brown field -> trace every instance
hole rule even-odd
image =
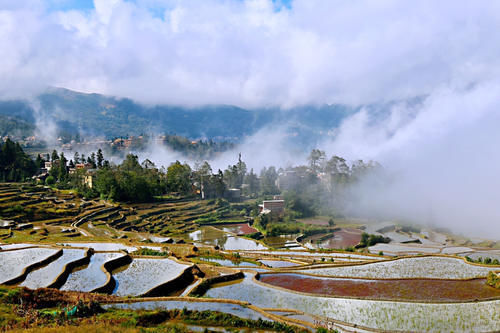
[[[351,297],[381,300],[446,301],[464,301],[481,300],[500,297],[500,290],[486,286],[485,279],[463,280],[436,280],[422,279],[400,280],[374,280],[352,279],[318,278],[296,274],[262,274],[259,280],[265,283],[299,292],[342,297]]]
[[[361,235],[363,231],[358,229],[350,228],[343,228],[340,230],[334,232],[334,236],[328,239],[321,242],[321,247],[331,249],[340,249],[348,247],[357,245],[361,240]],[[318,234],[306,239],[306,241],[313,241],[313,242],[323,236],[323,234]]]

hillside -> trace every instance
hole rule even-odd
[[[273,108],[249,110],[230,105],[211,105],[191,108],[169,105],[146,106],[131,100],[95,94],[80,93],[65,89],[50,89],[38,97],[39,109],[36,113],[28,102],[20,100],[0,102],[0,116],[2,116],[2,135],[12,134],[21,128],[23,134],[31,134],[37,117],[55,123],[60,131],[112,137],[132,135],[139,135],[145,133],[165,133],[176,134],[191,138],[207,138],[237,141],[243,137],[254,133],[270,123],[277,125],[286,123],[289,128],[300,136],[311,138],[311,135],[336,127],[343,118],[354,110],[345,106],[333,105],[299,107],[285,111]]]

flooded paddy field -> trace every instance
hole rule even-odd
[[[386,255],[405,255],[428,254],[439,254],[442,248],[443,247],[427,246],[415,244],[406,244],[392,243],[386,244],[380,243],[370,247],[369,248],[370,253],[376,254],[382,252]]]
[[[126,303],[121,303],[107,304],[103,306],[106,309],[110,308],[140,310],[159,310],[186,309],[194,311],[208,311],[206,310],[217,311],[227,313],[246,319],[256,320],[260,319],[265,320],[270,320],[267,317],[247,307],[237,304],[218,302],[174,301],[175,300],[169,301],[160,300],[158,301],[145,301]]]
[[[0,252],[0,284],[17,277],[21,275],[26,267],[44,260],[53,255],[58,251],[57,249],[43,248],[30,248],[28,249],[23,249],[12,251]]]
[[[259,279],[261,282],[287,289],[300,292],[340,297],[350,297],[383,300],[428,301],[435,302],[450,301],[457,302],[500,298],[500,290],[488,286],[485,279],[461,280],[443,280],[415,279],[393,280],[374,280],[331,278],[314,277],[297,274],[262,274]]]
[[[258,261],[261,262],[263,264],[272,268],[282,268],[291,267],[300,266],[301,264],[288,261],[280,260],[268,260],[262,259]]]
[[[313,248],[338,249],[343,249],[349,247],[353,247],[357,245],[361,240],[361,235],[363,231],[358,229],[348,228],[342,228],[342,229],[333,233],[333,237],[327,239],[318,243],[317,243],[316,239],[322,236],[322,233],[314,237],[307,238],[305,241],[310,243]]]
[[[284,235],[267,237],[263,238],[263,242],[267,245],[274,248],[298,247],[302,245],[296,241],[296,238],[301,235],[297,234],[294,234],[290,235]]]
[[[74,247],[92,248],[96,251],[108,252],[115,251],[125,250],[128,252],[132,252],[137,250],[137,247],[126,245],[119,243],[108,243],[102,242],[104,243],[94,242],[85,243],[83,242],[81,242],[76,243],[65,243],[57,244],[61,246]]]
[[[493,250],[489,251],[479,251],[462,253],[458,254],[465,257],[466,256],[470,257],[472,259],[477,260],[480,258],[484,260],[486,258],[496,259],[500,261],[500,250]]]
[[[102,265],[106,262],[124,256],[124,254],[118,253],[96,253],[91,257],[89,265],[77,269],[70,274],[66,283],[62,286],[61,290],[69,290],[74,291],[89,292],[104,285],[107,280],[107,276],[102,269]]]
[[[24,243],[17,243],[15,244],[1,244],[0,246],[0,250],[4,251],[7,250],[11,250],[24,248],[33,247],[37,247],[37,245],[36,244]]]
[[[382,257],[363,255],[350,252],[317,252],[285,250],[278,250],[276,251],[244,251],[247,253],[256,255],[269,256],[277,256],[291,258],[313,258],[317,260],[323,258],[333,258],[346,259],[346,261],[353,260],[359,261],[362,260],[375,260],[386,259]]]
[[[258,242],[253,240],[232,235],[216,228],[212,227],[205,227],[193,232],[188,235],[192,241],[210,245],[217,246],[222,249],[227,250],[235,251],[236,250],[262,250],[267,249],[267,247]]]
[[[206,296],[214,298],[235,299],[249,302],[261,308],[274,308],[293,309],[312,315],[321,317],[326,321],[331,319],[353,324],[366,328],[375,328],[381,330],[390,330],[420,332],[431,332],[456,331],[463,332],[500,331],[500,300],[464,303],[442,303],[438,304],[364,300],[328,297],[312,296],[283,291],[254,282],[251,275],[247,274],[246,278],[238,283],[229,283],[216,285],[207,291]]]
[[[381,278],[423,278],[446,279],[467,279],[487,276],[490,271],[498,270],[498,268],[492,267],[486,267],[468,264],[461,259],[446,257],[427,257],[405,258],[388,261],[349,266],[305,269],[296,272],[319,275],[338,277],[349,277],[370,278],[374,279]]]
[[[199,257],[200,260],[208,262],[213,262],[218,264],[222,266],[235,267],[258,267],[258,265],[254,263],[243,261],[233,261],[228,259],[208,258]]]
[[[77,249],[63,249],[63,255],[57,259],[53,262],[28,274],[25,280],[21,285],[27,287],[31,289],[35,289],[39,288],[46,287],[52,283],[63,270],[65,265],[71,262],[75,261],[84,257],[85,255],[85,250]]]
[[[180,264],[173,260],[169,259],[156,259],[134,258],[131,264],[125,267],[119,269],[113,272],[113,277],[115,278],[116,284],[113,294],[120,296],[136,296],[144,294],[153,288],[169,281],[180,275],[189,265]]]

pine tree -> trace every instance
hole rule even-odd
[[[103,163],[104,159],[103,154],[101,149],[99,147],[97,154],[97,166],[99,169],[103,167]]]

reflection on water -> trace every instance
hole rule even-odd
[[[289,267],[298,266],[301,264],[294,263],[289,261],[273,260],[258,260],[262,263],[267,266],[274,268],[278,268]]]
[[[240,237],[234,236],[223,231],[215,228],[205,227],[200,229],[189,234],[190,239],[196,242],[200,242],[211,245],[218,246],[222,249],[227,250],[263,250],[268,248],[258,242],[253,240]]]
[[[223,266],[240,267],[255,267],[259,266],[253,263],[242,261],[238,262],[232,261],[228,259],[224,259],[206,258],[201,257],[198,259],[205,261],[217,263]]]
[[[62,290],[68,290],[85,292],[89,292],[97,288],[101,287],[106,283],[107,277],[101,267],[106,262],[123,256],[123,254],[117,253],[96,253],[90,258],[90,263],[86,266],[78,268],[69,275],[68,279],[61,289]]]
[[[269,320],[268,318],[249,308],[236,304],[213,302],[196,302],[174,301],[146,301],[144,302],[108,304],[102,306],[106,309],[112,308],[138,310],[164,310],[181,309],[185,308],[192,311],[208,311],[206,310],[217,311],[227,313],[246,319],[256,320],[260,319],[265,320]]]
[[[35,289],[45,287],[51,284],[63,270],[64,266],[70,262],[83,258],[85,254],[85,250],[79,249],[63,249],[63,255],[53,262],[39,269],[32,272],[27,276],[25,280],[20,286],[25,286],[31,289]]]

